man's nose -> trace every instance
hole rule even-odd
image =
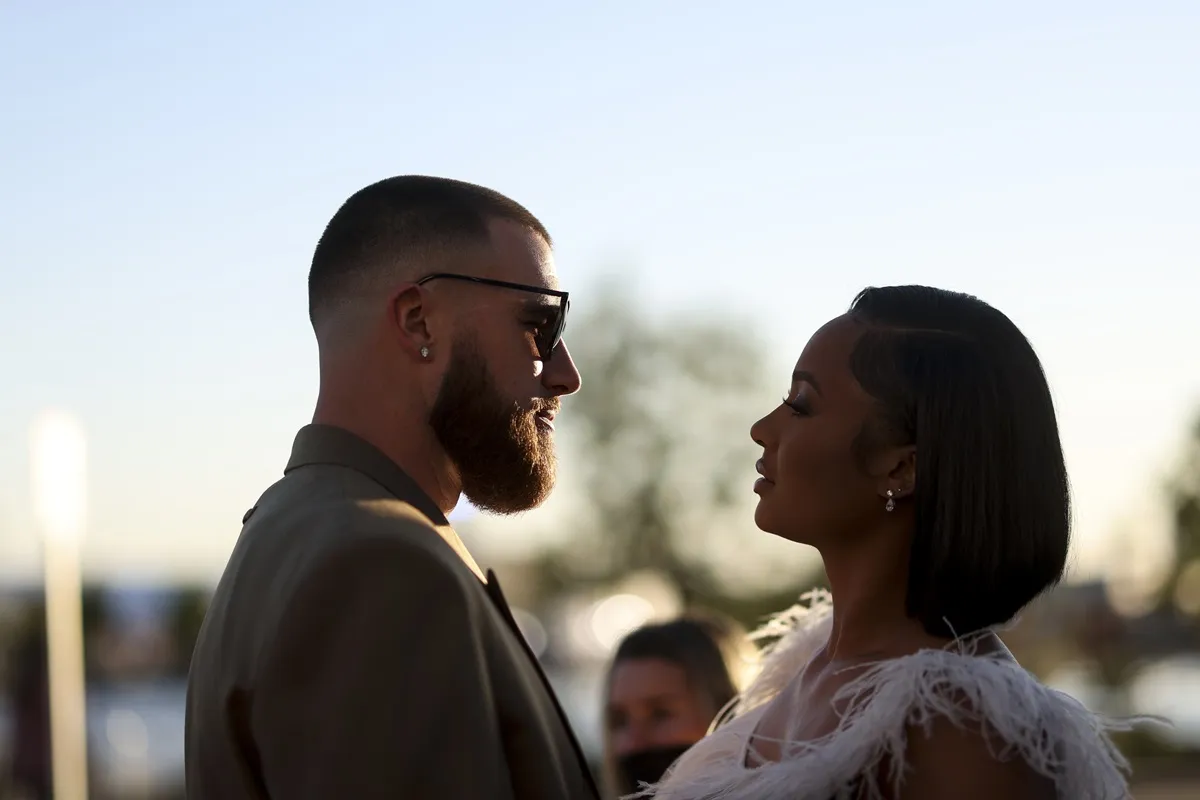
[[[565,342],[561,341],[555,349],[548,360],[543,363],[542,381],[555,397],[577,393],[581,386],[581,376],[572,358]]]

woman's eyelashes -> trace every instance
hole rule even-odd
[[[810,416],[811,410],[803,397],[798,395],[793,399],[786,395],[781,402],[790,409],[794,415],[803,416]]]

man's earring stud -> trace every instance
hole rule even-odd
[[[430,349],[426,346],[422,346],[419,351],[420,355],[423,359],[429,358],[430,354]]]

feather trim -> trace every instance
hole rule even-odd
[[[1035,771],[1053,780],[1061,798],[1127,798],[1128,763],[1109,738],[1110,732],[1129,729],[1148,718],[1117,720],[1100,717],[1066,694],[1047,687],[1010,659],[974,653],[971,639],[958,639],[950,649],[928,650],[872,664],[835,694],[834,705],[843,710],[836,730],[813,741],[784,740],[781,760],[750,769],[744,765],[749,738],[766,707],[799,673],[828,638],[833,602],[828,592],[816,591],[804,595],[800,603],[773,617],[751,636],[755,641],[772,640],[762,649],[762,670],[708,737],[689,750],[670,770],[661,783],[635,796],[666,800],[816,800],[861,798],[880,800],[897,788],[903,777],[908,732],[913,726],[928,729],[937,718],[985,730],[992,752],[1001,759],[1022,758]],[[890,765],[886,776],[879,768]]]

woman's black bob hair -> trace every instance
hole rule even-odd
[[[1061,580],[1067,561],[1071,521],[1069,484],[1052,397],[1041,363],[1025,336],[1004,314],[973,296],[922,286],[867,288],[853,302],[848,315],[866,327],[851,355],[851,370],[860,384],[878,403],[879,414],[864,427],[855,448],[867,449],[875,445],[916,445],[916,478],[912,497],[915,519],[906,598],[906,612],[936,636],[959,636],[1010,622],[1024,606]]]

